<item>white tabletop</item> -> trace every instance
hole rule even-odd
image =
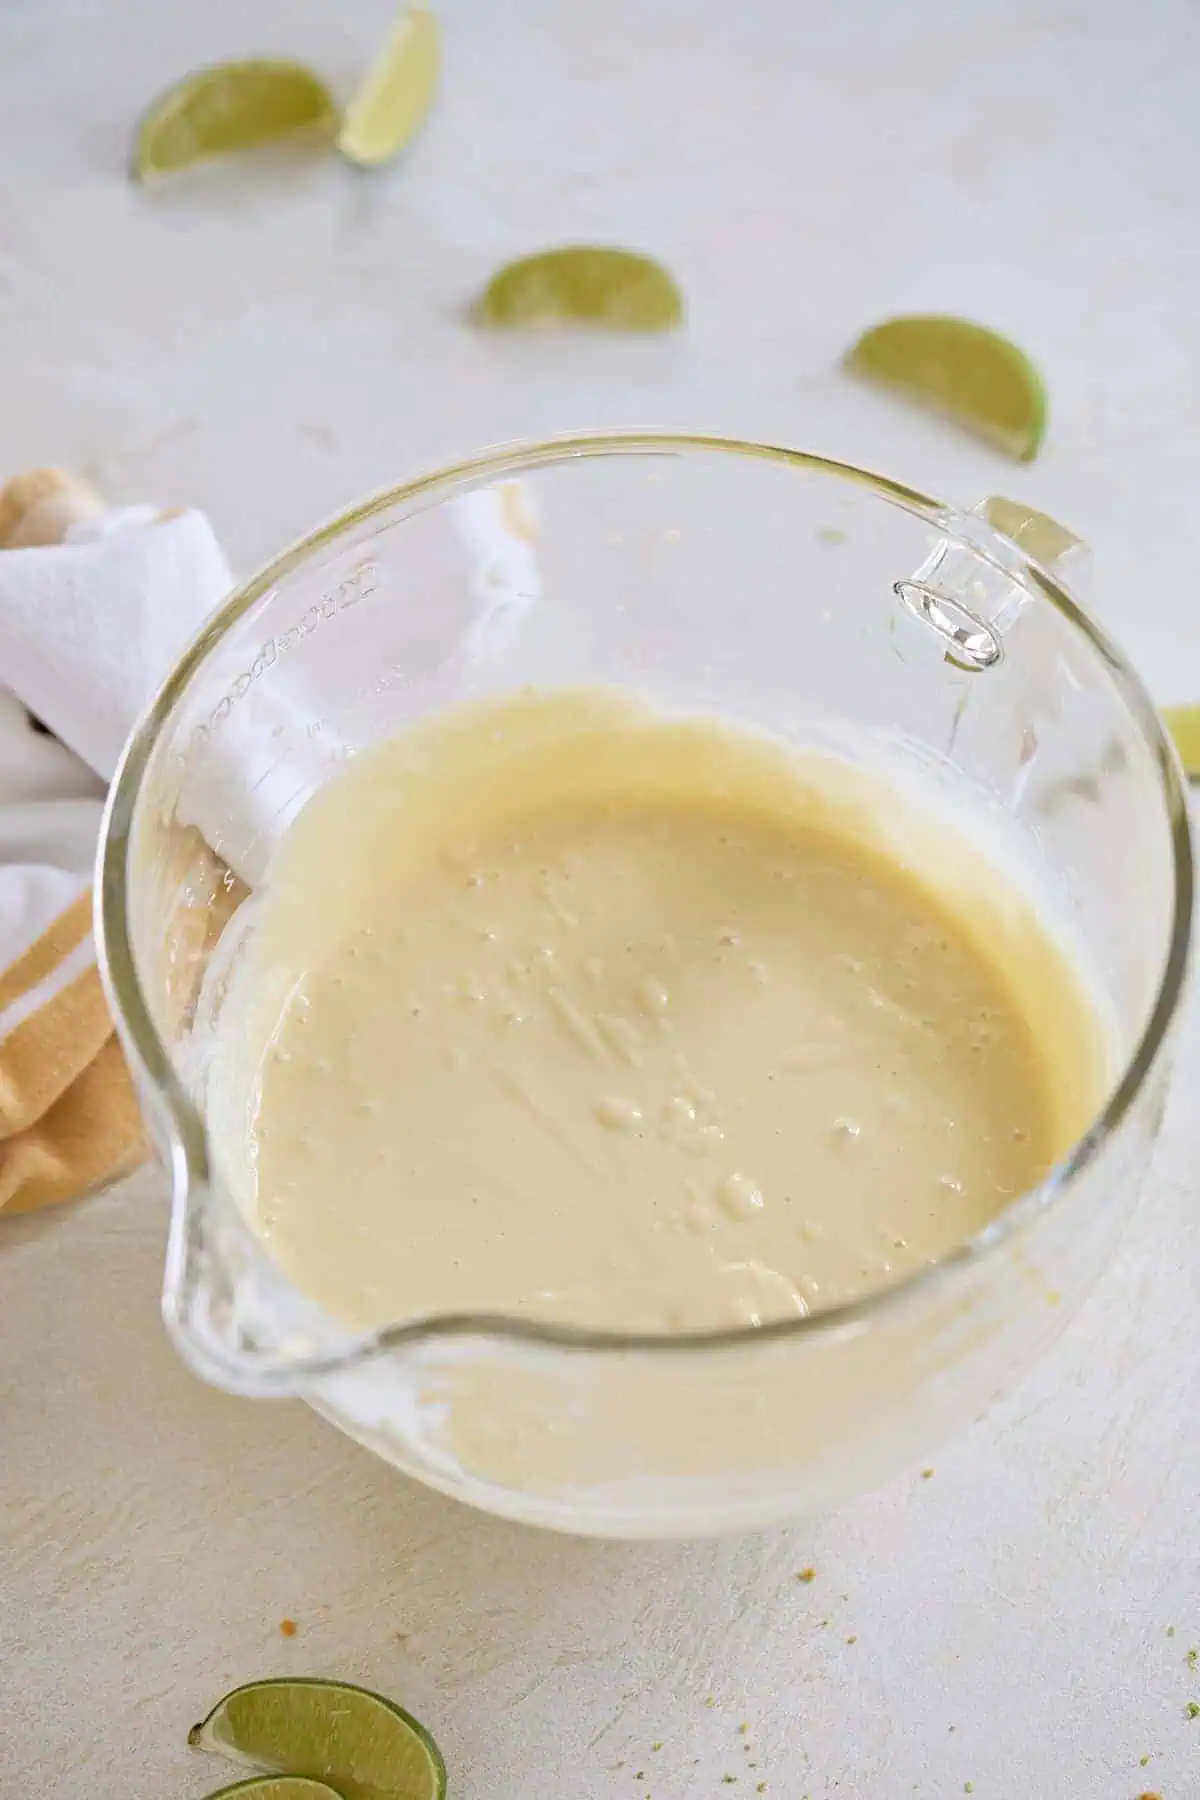
[[[490,440],[598,424],[675,424],[753,435],[843,455],[968,504],[997,488],[1056,513],[1094,545],[1092,601],[1165,700],[1200,697],[1194,573],[1200,564],[1200,240],[1196,208],[1200,17],[1187,0],[1023,0],[988,8],[952,0],[810,6],[786,0],[707,8],[693,0],[445,0],[446,91],[436,118],[405,162],[378,176],[286,157],[140,193],[123,176],[139,109],[171,79],[208,60],[271,51],[310,60],[344,93],[387,22],[388,0],[168,6],[157,0],[10,0],[0,12],[0,348],[0,472],[50,460],[87,472],[115,497],[202,504],[243,569],[353,496]],[[1193,1800],[1200,1791],[1200,1677],[1185,1660],[1200,1638],[1200,1421],[1197,1036],[1192,1030],[1161,1148],[1117,1268],[1033,1379],[936,1466],[813,1526],[717,1546],[635,1547],[555,1540],[488,1521],[408,1484],[297,1406],[263,1406],[205,1391],[174,1359],[156,1318],[165,1190],[152,1171],[84,1207],[0,1226],[0,1669],[0,1792],[6,1800],[191,1800],[225,1777],[183,1749],[186,1726],[232,1683],[273,1672],[327,1672],[383,1688],[428,1720],[445,1746],[456,1800],[694,1800],[766,1789],[781,1800],[940,1800],[972,1789],[979,1800]],[[961,311],[1010,331],[1046,370],[1054,412],[1044,457],[1023,469],[839,376],[837,357],[862,326],[900,310]],[[647,247],[673,266],[689,297],[688,329],[673,341],[506,340],[473,332],[462,312],[498,262],[544,244],[584,238]]]

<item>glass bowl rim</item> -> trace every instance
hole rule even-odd
[[[187,1209],[191,1194],[209,1184],[206,1128],[180,1084],[141,988],[128,927],[128,863],[141,786],[173,712],[197,670],[256,600],[310,556],[383,512],[408,504],[411,512],[488,482],[583,457],[646,455],[727,455],[830,476],[857,485],[953,538],[1046,600],[1084,637],[1107,669],[1155,764],[1172,848],[1173,913],[1162,974],[1140,1038],[1092,1124],[1044,1178],[943,1259],[857,1300],[762,1325],[666,1335],[628,1334],[540,1322],[498,1313],[427,1315],[359,1335],[340,1352],[287,1360],[293,1380],[316,1380],[392,1349],[437,1338],[491,1339],[536,1348],[663,1355],[740,1348],[863,1328],[883,1312],[957,1283],[1065,1195],[1091,1166],[1133,1106],[1159,1061],[1186,988],[1194,909],[1192,843],[1184,780],[1173,745],[1138,675],[1102,629],[1056,579],[982,519],[880,474],[810,452],[714,434],[630,429],[581,432],[505,443],[388,488],[380,489],[293,543],[230,593],[178,657],[130,733],[111,784],[103,818],[96,864],[95,925],[98,964],[124,1047],[147,1089],[159,1097],[170,1127],[175,1210]]]

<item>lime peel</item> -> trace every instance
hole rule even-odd
[[[317,76],[300,64],[284,61],[252,60],[214,65],[187,76],[155,100],[138,127],[132,166],[135,179],[144,181],[212,159],[289,138],[332,134],[337,115],[329,90]]]
[[[1033,460],[1042,444],[1047,424],[1047,396],[1037,368],[1015,344],[991,329],[963,319],[936,315],[917,315],[893,318],[864,333],[844,359],[850,371],[892,388],[952,418],[1018,460]]]
[[[325,1783],[309,1777],[268,1775],[253,1777],[224,1788],[208,1796],[207,1800],[252,1800],[342,1800],[335,1790]]]
[[[309,1678],[282,1678],[248,1684],[227,1694],[188,1735],[189,1746],[214,1752],[267,1773],[304,1775],[331,1783],[341,1800],[445,1800],[446,1769],[436,1742],[419,1722],[392,1701],[353,1684]]]
[[[983,511],[988,523],[1007,537],[1030,558],[1048,568],[1052,567],[1073,550],[1081,548],[1082,540],[1053,518],[1024,504],[997,495],[989,497],[984,504]]]
[[[1188,780],[1200,780],[1200,706],[1192,705],[1167,708],[1163,710],[1163,719],[1174,742]]]
[[[351,163],[366,167],[379,165],[397,154],[416,134],[428,114],[436,94],[440,69],[440,34],[436,16],[425,6],[415,5],[401,14],[345,113],[336,146]]]
[[[483,324],[506,328],[527,328],[576,323],[633,331],[663,331],[679,325],[683,314],[682,296],[674,279],[662,265],[645,255],[614,247],[569,245],[537,253],[506,265],[494,275],[475,306],[476,319]]]

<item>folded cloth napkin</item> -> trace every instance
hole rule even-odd
[[[86,485],[56,471],[34,471],[0,487],[0,764],[0,1210],[25,1211],[77,1195],[132,1165],[143,1151],[138,1111],[101,988],[91,935],[90,881],[105,788],[131,724],[178,651],[230,587],[230,573],[206,519],[192,511],[167,516],[147,507],[110,511]]]

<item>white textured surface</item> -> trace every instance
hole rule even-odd
[[[344,91],[388,19],[388,0],[171,7],[156,0],[9,0],[0,15],[0,349],[0,471],[52,459],[89,473],[117,497],[203,505],[243,567],[360,492],[490,439],[589,424],[684,424],[754,434],[845,455],[967,503],[998,487],[1059,514],[1095,546],[1094,603],[1166,699],[1200,697],[1197,629],[1200,252],[1196,196],[1200,15],[1184,0],[808,6],[777,0],[711,10],[688,0],[446,0],[446,99],[405,164],[366,180],[332,163],[226,168],[146,195],[122,179],[131,126],[144,102],[178,73],[230,54],[277,51],[312,60]],[[404,1483],[300,1409],[240,1403],[203,1390],[174,1361],[156,1320],[162,1186],[150,1173],[69,1214],[0,1225],[1,1795],[56,1800],[200,1795],[224,1778],[183,1751],[185,1728],[228,1684],[288,1668],[369,1681],[404,1699],[439,1731],[460,1800],[700,1800],[766,1782],[781,1800],[943,1800],[973,1783],[978,1800],[1193,1800],[1200,1791],[1200,1679],[1184,1662],[1200,1635],[1200,1378],[1194,1031],[1167,1131],[1124,1264],[1018,1397],[919,1477],[808,1529],[725,1545],[644,1549],[550,1540],[480,1519]],[[1048,372],[1055,412],[1044,459],[1024,471],[838,377],[835,358],[861,326],[896,310],[933,307],[988,318],[1024,342]],[[688,332],[669,343],[492,340],[463,325],[462,309],[499,259],[578,236],[643,244],[671,262],[691,299]]]

